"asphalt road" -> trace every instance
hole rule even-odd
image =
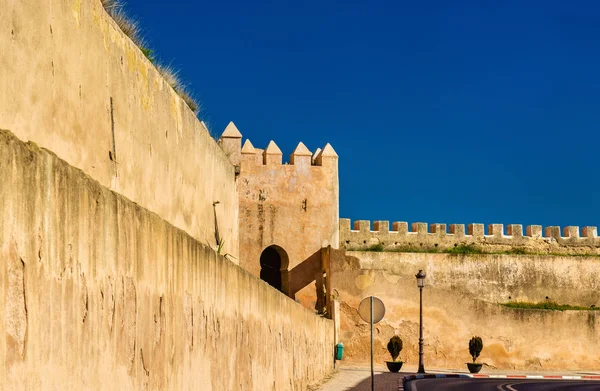
[[[462,378],[456,379],[449,378],[445,379],[425,379],[409,381],[406,385],[405,391],[501,391],[556,391],[560,390],[589,391],[595,390],[600,391],[600,381],[570,380],[518,379],[466,379]]]

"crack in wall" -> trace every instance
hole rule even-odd
[[[133,280],[131,277],[127,277],[125,296],[125,312],[123,318],[123,325],[126,326],[125,333],[128,345],[128,352],[129,373],[132,373],[135,356],[136,338],[136,328],[137,306],[137,299],[136,288]]]
[[[80,299],[82,315],[82,323],[85,323],[88,313],[88,294],[87,285],[86,281],[85,274],[81,273],[81,294]]]
[[[189,349],[192,350],[194,345],[194,338],[193,334],[194,328],[194,319],[193,304],[193,300],[192,296],[188,293],[185,294],[184,312],[186,323],[186,331]]]
[[[114,323],[115,311],[115,299],[113,279],[111,276],[108,276],[108,293],[107,291],[108,297],[108,322],[109,330],[111,330],[112,331]]]
[[[158,313],[154,315],[154,344],[157,345],[159,344],[162,337],[165,320],[163,308],[163,296],[160,296],[159,300],[159,304]]]
[[[142,367],[143,370],[147,378],[148,376],[149,378],[149,371],[146,367],[144,359],[143,351],[141,347],[140,349],[140,359]]]
[[[16,248],[16,244],[13,243],[10,250],[10,258],[8,264],[8,285],[6,301],[6,332],[10,338],[7,339],[9,348],[12,346],[16,351],[21,359],[25,359],[27,337],[28,315],[26,300],[25,267],[25,263],[18,253]]]

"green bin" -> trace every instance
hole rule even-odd
[[[335,347],[335,359],[338,360],[342,360],[343,356],[344,346],[342,343],[338,343]]]

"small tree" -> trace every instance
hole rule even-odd
[[[396,360],[400,353],[403,348],[403,343],[399,336],[394,335],[390,340],[387,345],[387,349],[390,354],[392,357],[393,361],[397,361]]]
[[[473,363],[475,363],[481,352],[483,347],[482,339],[481,338],[477,336],[473,336],[469,342],[469,352],[473,359]]]

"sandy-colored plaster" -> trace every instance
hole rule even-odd
[[[472,335],[481,335],[485,344],[480,360],[496,368],[513,369],[596,369],[600,367],[600,346],[597,335],[600,325],[600,314],[596,311],[567,311],[515,310],[498,305],[510,301],[540,302],[548,299],[560,303],[585,306],[599,305],[597,295],[600,273],[600,257],[501,255],[459,255],[415,253],[365,252],[337,250],[332,253],[332,269],[335,292],[340,301],[340,339],[345,345],[349,361],[368,362],[369,342],[368,325],[359,318],[357,308],[362,298],[373,295],[383,300],[387,310],[384,320],[376,326],[376,360],[381,363],[390,358],[385,347],[392,335],[397,334],[404,340],[403,360],[416,365],[418,360],[419,294],[414,274],[421,268],[427,273],[424,297],[425,366],[457,368],[469,361],[468,340]]]
[[[125,36],[104,10],[99,0],[2,1],[0,5],[0,53],[0,128],[10,129],[22,140],[31,140],[52,151],[72,165],[81,169],[103,185],[120,193],[189,233],[200,241],[215,246],[213,201],[220,201],[217,211],[221,236],[225,239],[224,251],[238,258],[237,197],[233,166],[202,124],[131,40]]]
[[[153,213],[109,190],[77,169],[32,143],[24,144],[6,131],[0,132],[0,286],[4,292],[0,296],[0,389],[66,389],[239,390],[305,390],[308,383],[318,380],[332,370],[333,323],[309,311]]]

